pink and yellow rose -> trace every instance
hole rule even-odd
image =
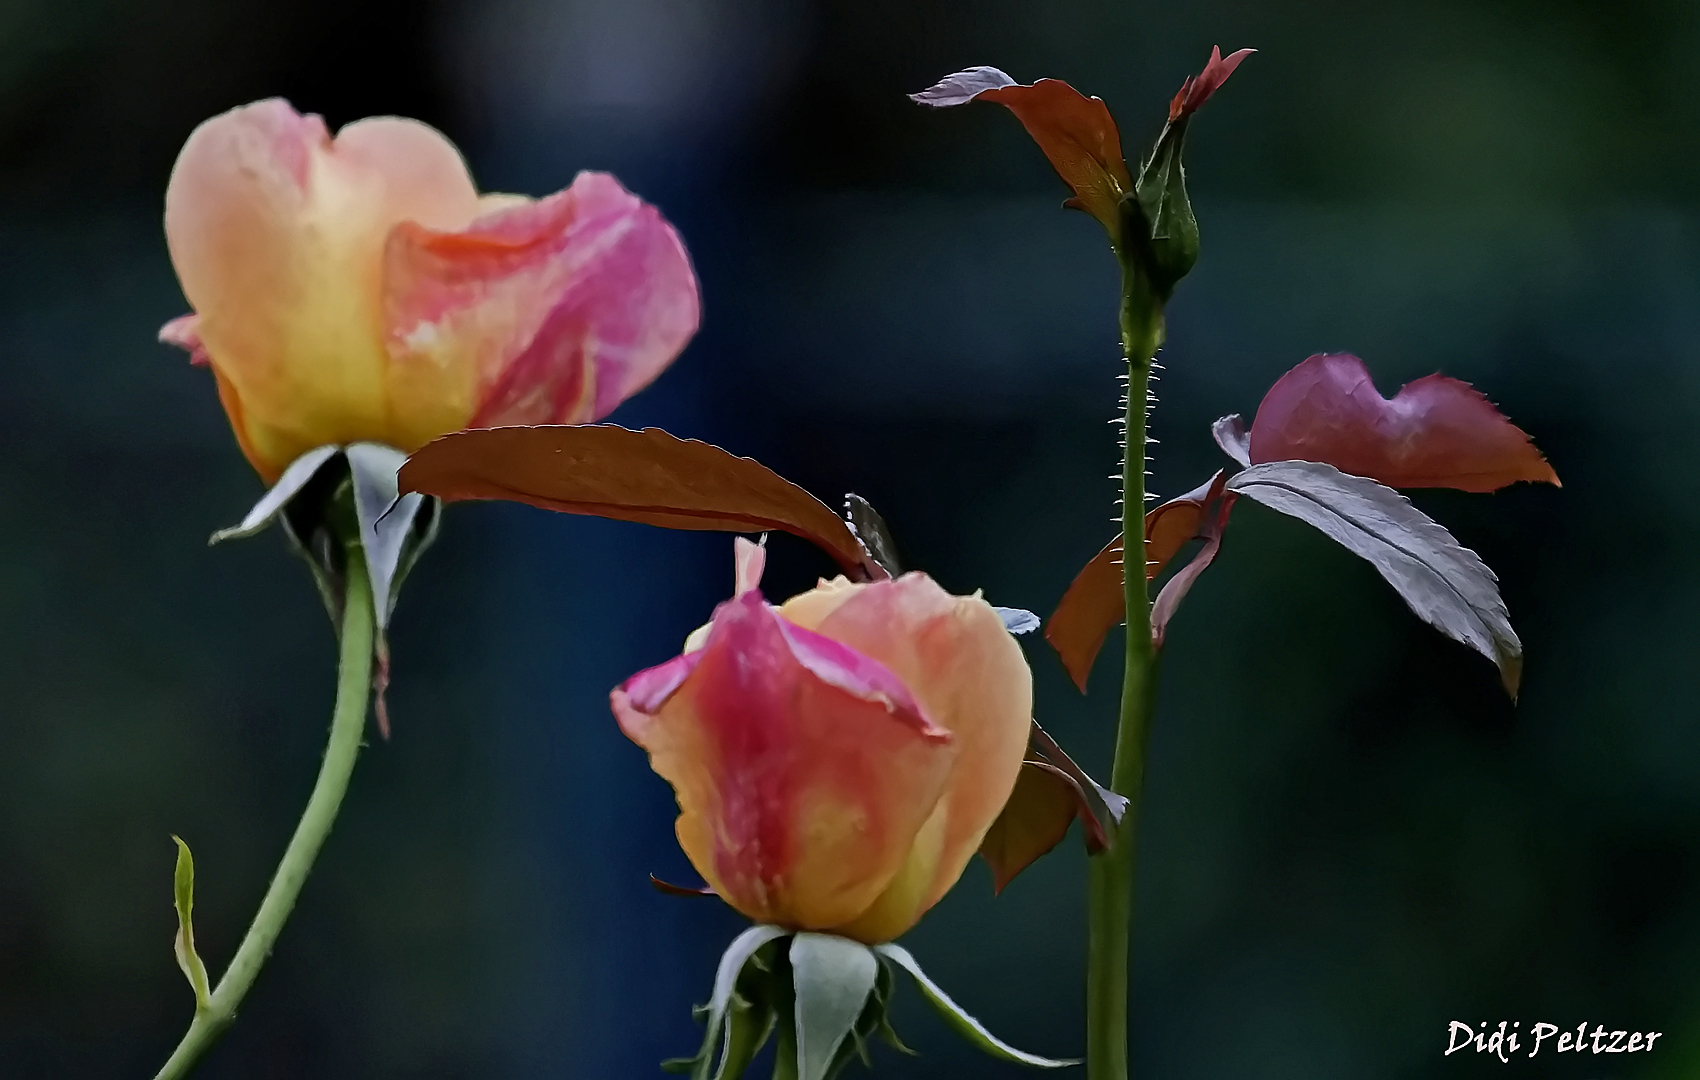
[[[886,942],[906,931],[953,886],[1012,792],[1027,744],[1031,714],[1031,676],[1022,652],[996,612],[980,598],[952,596],[922,573],[867,585],[829,581],[774,608],[747,579],[676,659],[635,675],[612,693],[612,708],[624,732],[648,752],[653,768],[674,787],[679,806],[677,837],[698,872],[730,905],[757,922],[838,934],[870,943]]]
[[[165,228],[173,263],[194,313],[168,323],[160,335],[211,366],[238,442],[268,483],[299,455],[315,446],[373,440],[409,452],[436,437],[469,426],[594,422],[654,379],[678,354],[698,326],[697,282],[679,236],[658,212],[604,173],[582,172],[568,189],[542,199],[478,193],[459,153],[443,135],[418,121],[382,116],[349,124],[332,137],[319,117],[300,115],[278,98],[232,110],[198,126],[179,155],[166,194]]]

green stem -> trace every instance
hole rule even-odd
[[[374,626],[371,593],[362,551],[356,543],[347,546],[346,587],[343,610],[337,696],[327,748],[313,791],[252,923],[229,966],[203,1008],[199,1008],[188,1030],[155,1080],[177,1080],[187,1074],[235,1018],[237,1009],[258,975],[288,917],[318,853],[330,831],[346,791],[361,741],[370,693]]]
[[[1123,566],[1127,629],[1124,681],[1111,782],[1112,789],[1130,801],[1110,848],[1090,861],[1088,889],[1087,1080],[1127,1080],[1128,966],[1138,828],[1146,749],[1157,681],[1157,664],[1150,633],[1150,602],[1144,570],[1144,498],[1146,401],[1151,364],[1162,337],[1162,309],[1139,272],[1124,261],[1121,330],[1128,375],[1123,484]]]

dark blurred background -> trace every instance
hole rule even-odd
[[[192,998],[171,957],[173,832],[196,850],[201,951],[220,971],[246,926],[313,780],[333,694],[334,640],[307,575],[274,535],[208,550],[207,533],[239,518],[261,489],[234,446],[207,375],[153,337],[183,307],[160,232],[161,195],[177,148],[200,119],[269,94],[340,124],[381,112],[425,118],[462,145],[483,187],[547,194],[582,168],[610,168],[679,224],[704,282],[704,331],[669,374],[617,414],[754,455],[831,501],[855,489],[889,518],[907,560],[954,588],[1045,613],[1111,532],[1117,380],[1113,263],[1092,220],[1057,208],[1065,192],[1011,116],[992,106],[929,113],[903,95],[973,63],[1065,79],[1111,103],[1131,156],[1153,138],[1169,96],[1215,45],[1260,48],[1196,123],[1188,154],[1205,255],[1174,301],[1155,433],[1155,490],[1175,495],[1222,463],[1206,429],[1311,352],[1363,355],[1384,391],[1435,369],[1480,385],[1545,448],[1567,486],[1416,499],[1497,569],[1529,657],[1522,702],[1505,701],[1490,665],[1415,621],[1371,570],[1300,525],[1249,504],[1170,632],[1142,838],[1133,1001],[1136,1067],[1143,1077],[1700,1076],[1700,741],[1693,674],[1700,488],[1689,462],[1700,412],[1700,6],[1689,0],[1219,0],[1197,3],[886,0],[305,0],[295,3],[2,0],[0,41],[0,1076],[148,1078],[189,1021]],[[690,1015],[739,919],[713,902],[658,896],[645,875],[695,881],[671,834],[671,796],[607,713],[608,688],[671,654],[730,587],[729,541],[478,503],[458,507],[406,591],[394,632],[393,738],[365,750],[339,824],[240,1020],[199,1074],[224,1078],[646,1077],[699,1039]],[[981,864],[904,942],[957,998],[1018,1046],[1065,1056],[1082,1048],[1083,855],[1073,839],[994,900]],[[1664,1031],[1653,1054],[1493,1063],[1444,1051],[1449,1021]],[[1107,768],[1118,678],[1111,648],[1082,699],[1041,641],[1029,641],[1042,718],[1093,769]],[[918,1059],[878,1051],[882,1077],[1015,1077],[956,1041],[911,993],[896,1016]],[[768,591],[787,595],[829,568],[821,555],[779,537]]]

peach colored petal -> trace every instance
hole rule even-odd
[[[655,209],[629,193],[611,175],[586,172],[564,191],[541,200],[503,205],[457,233],[404,223],[388,239],[384,275],[385,341],[394,363],[389,387],[399,414],[433,433],[458,417],[457,426],[588,422],[599,419],[655,378],[676,356],[698,327],[699,303],[696,280],[680,238]]]
[[[899,870],[870,906],[853,920],[833,928],[839,935],[875,944],[893,940],[911,928],[936,901],[935,890],[942,896],[961,874],[960,866],[940,890],[936,884],[946,864],[946,842],[952,817],[947,800],[941,799],[917,833]]]
[[[961,749],[939,806],[941,834],[935,851],[917,845],[899,881],[907,895],[889,898],[844,932],[870,940],[886,940],[903,932],[953,886],[1013,790],[1025,751],[1032,712],[1031,675],[1021,650],[991,607],[977,597],[952,597],[924,574],[910,573],[892,581],[861,585],[817,625],[819,632],[883,663],[901,678],[934,721],[951,731]]]
[[[648,752],[654,769],[673,785],[680,806],[677,836],[696,868],[726,901],[754,920],[805,929],[833,929],[863,913],[893,880],[938,801],[957,752],[952,736],[935,726],[895,674],[851,648],[787,623],[752,590],[718,607],[704,648],[640,674],[612,693],[611,704],[624,732]]]
[[[818,631],[825,619],[842,604],[865,588],[866,584],[851,582],[841,575],[829,581],[822,579],[816,588],[792,597],[780,606],[780,614],[794,624],[806,629]]]
[[[385,237],[399,221],[417,221],[434,228],[459,229],[471,222],[478,209],[477,193],[456,150],[440,133],[414,121],[381,117],[350,124],[333,141],[318,116],[300,116],[283,100],[271,98],[212,118],[195,129],[177,159],[167,191],[165,221],[168,245],[186,296],[199,318],[199,335],[227,393],[241,401],[244,429],[238,433],[257,469],[270,480],[298,453],[324,443],[365,439],[394,442],[385,387],[379,274]]]
[[[494,212],[533,204],[536,200],[529,196],[509,193],[493,192],[480,195],[478,210],[480,217]]]
[[[273,484],[286,465],[274,466],[271,461],[252,441],[251,433],[254,429],[248,422],[243,404],[237,391],[230,381],[214,368],[213,372],[219,400],[231,424],[233,433],[243,454],[254,466],[268,485]]]

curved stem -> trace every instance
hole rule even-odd
[[[357,544],[349,544],[347,552],[337,695],[327,748],[313,791],[252,923],[229,966],[166,1064],[158,1073],[155,1080],[177,1080],[187,1074],[235,1018],[237,1010],[255,980],[293,908],[307,876],[335,820],[360,747],[370,693],[374,627],[371,593],[362,551]]]
[[[1124,683],[1110,788],[1130,801],[1110,848],[1090,861],[1088,889],[1087,1070],[1088,1080],[1127,1080],[1128,966],[1138,828],[1146,749],[1157,682],[1156,657],[1150,634],[1150,601],[1144,569],[1144,495],[1147,393],[1152,360],[1162,337],[1162,313],[1141,274],[1124,262],[1121,331],[1128,371],[1123,482],[1123,568],[1127,626]]]

